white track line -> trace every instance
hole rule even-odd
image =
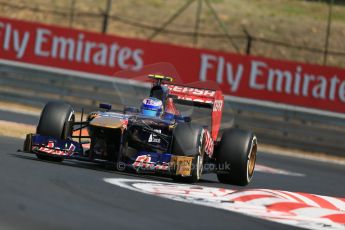
[[[337,200],[338,206],[343,207],[345,204],[345,200],[338,198],[322,196],[318,196],[320,199],[313,200],[306,198],[312,194],[297,193],[285,191],[279,191],[267,189],[257,189],[237,191],[212,187],[207,187],[195,185],[180,184],[158,181],[154,181],[135,179],[113,178],[104,178],[105,182],[134,191],[187,203],[196,204],[243,214],[262,219],[304,228],[318,230],[333,229],[345,229],[345,211],[335,208],[333,209],[320,207],[326,201]]]

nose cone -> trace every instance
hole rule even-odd
[[[94,126],[108,128],[116,129],[119,128],[123,128],[125,124],[125,121],[122,119],[115,117],[106,117],[100,116],[102,117],[97,117],[93,119],[90,123],[91,126]]]

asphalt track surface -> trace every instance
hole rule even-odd
[[[179,202],[124,189],[104,182],[103,178],[116,178],[170,181],[170,179],[144,176],[126,173],[120,173],[96,164],[67,160],[62,163],[54,163],[37,160],[36,156],[16,151],[22,147],[23,140],[5,137],[0,137],[0,229],[296,229],[296,227],[272,222],[214,208]],[[343,182],[345,171],[345,166],[268,154],[259,153],[257,163],[264,165],[302,174],[305,176],[294,176],[257,172],[251,184],[245,188],[260,188],[285,190],[293,192],[303,192],[338,197],[344,197],[345,189]],[[217,183],[216,175],[205,175],[197,185],[217,187],[239,190],[244,188]]]
[[[37,125],[39,120],[39,116],[30,115],[19,113],[3,110],[0,109],[0,120],[4,120],[14,122],[22,123],[32,125]]]

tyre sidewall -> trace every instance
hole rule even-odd
[[[199,126],[195,125],[191,123],[179,123],[176,127],[173,133],[174,138],[172,148],[172,155],[183,156],[194,157],[192,164],[191,176],[186,177],[178,176],[174,176],[173,179],[179,182],[192,183],[196,182],[200,179],[202,171],[203,164],[199,165],[198,159],[201,158],[201,162],[203,162],[205,144],[204,143],[204,135],[203,128]]]
[[[48,102],[44,108],[41,114],[36,133],[42,135],[48,136],[59,139],[65,139],[70,136],[71,136],[72,130],[70,126],[70,121],[74,121],[74,110],[70,105],[63,102]]]
[[[223,169],[223,171],[219,173],[218,177],[222,183],[226,183],[238,185],[247,185],[252,179],[253,175],[249,176],[248,173],[248,157],[251,151],[253,140],[256,139],[255,135],[248,131],[237,129],[231,129],[225,131],[223,135],[219,146],[216,152],[216,157],[217,163],[220,169]],[[230,170],[227,169],[227,166],[230,166]]]

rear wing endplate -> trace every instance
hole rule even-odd
[[[209,108],[212,110],[212,122],[211,133],[213,140],[216,140],[217,138],[220,127],[222,115],[222,112],[224,104],[224,96],[220,90],[214,90],[199,88],[184,86],[169,84],[165,84],[169,90],[169,97],[172,97],[178,103],[194,106]]]

